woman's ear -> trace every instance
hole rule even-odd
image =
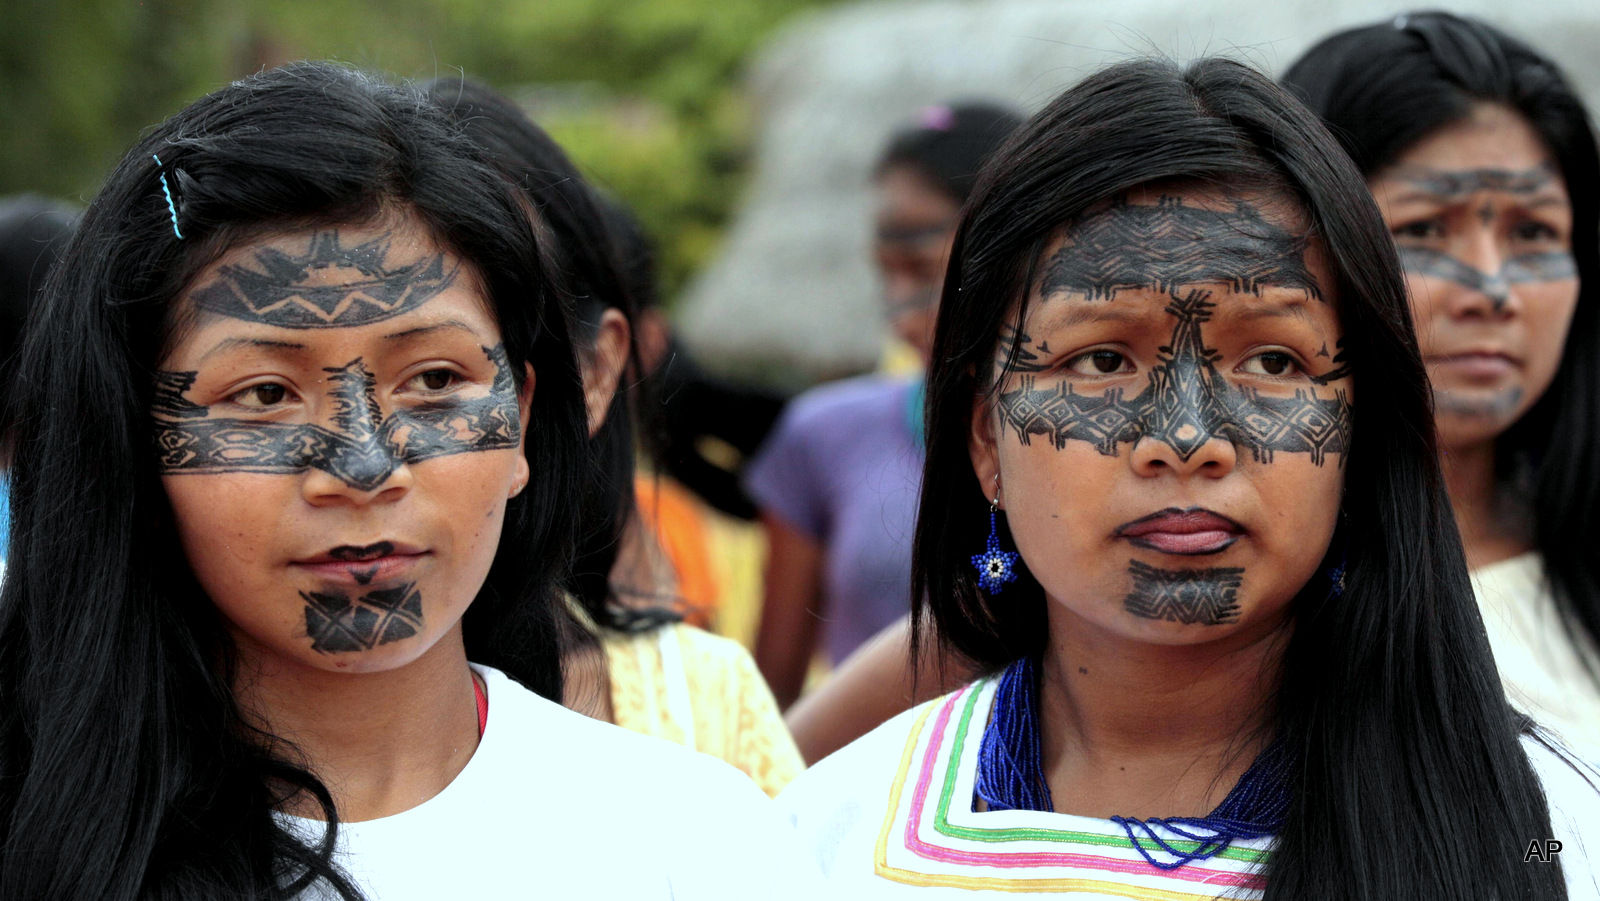
[[[508,496],[514,497],[525,488],[530,478],[530,470],[526,455],[526,437],[531,415],[531,406],[535,388],[536,377],[532,362],[525,364],[525,380],[518,394],[520,436],[511,490]]]
[[[607,308],[601,316],[594,343],[588,354],[583,356],[582,374],[589,435],[593,437],[603,425],[628,360],[631,334],[628,318],[617,308]]]
[[[980,391],[974,397],[969,426],[969,453],[975,474],[986,498],[991,501],[995,500],[995,487],[999,468],[997,440],[999,425],[994,404],[989,393]]]

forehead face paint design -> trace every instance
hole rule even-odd
[[[1179,198],[1164,197],[1155,205],[1130,205],[1120,198],[1108,208],[1070,224],[1066,243],[1049,261],[1039,294],[1047,298],[1059,292],[1079,293],[1091,299],[1111,299],[1122,289],[1145,288],[1172,293],[1185,284],[1227,284],[1233,291],[1256,293],[1266,284],[1300,289],[1317,298],[1321,290],[1304,263],[1306,239],[1264,219],[1252,205],[1238,201],[1230,211],[1183,205]]]
[[[1198,569],[1164,570],[1130,559],[1129,570],[1134,586],[1124,600],[1124,607],[1129,613],[1142,618],[1190,624],[1217,625],[1235,621],[1239,614],[1237,592],[1242,584],[1244,567],[1222,567]]]
[[[1314,464],[1321,466],[1329,453],[1345,453],[1350,442],[1351,408],[1346,391],[1336,390],[1331,398],[1317,397],[1312,389],[1296,389],[1292,397],[1265,396],[1251,387],[1234,387],[1215,369],[1216,350],[1204,346],[1201,325],[1210,318],[1210,291],[1192,290],[1168,304],[1167,312],[1177,319],[1170,343],[1159,348],[1160,357],[1144,390],[1129,399],[1120,388],[1111,388],[1098,395],[1078,394],[1069,380],[1048,388],[1040,388],[1033,373],[1045,371],[1026,334],[1011,333],[1010,339],[1018,344],[1016,370],[1023,373],[1017,388],[1000,394],[1002,415],[1024,445],[1035,435],[1046,436],[1058,450],[1070,440],[1088,441],[1103,455],[1116,456],[1119,445],[1148,437],[1167,443],[1185,462],[1209,440],[1220,437],[1250,451],[1257,462],[1271,462],[1274,453],[1309,453]],[[1342,349],[1332,358],[1338,368],[1312,381],[1326,384],[1349,374]]]
[[[481,348],[497,370],[487,396],[426,402],[384,415],[377,400],[374,377],[358,357],[343,366],[326,368],[334,412],[332,429],[317,424],[268,422],[212,417],[210,407],[194,404],[186,395],[197,377],[197,372],[159,372],[153,405],[159,472],[172,475],[241,472],[295,474],[318,468],[359,490],[375,489],[400,465],[452,454],[514,448],[520,444],[520,414],[514,381],[503,345]]]
[[[1393,170],[1395,175],[1422,191],[1443,200],[1461,199],[1483,191],[1492,191],[1523,195],[1534,194],[1551,184],[1555,173],[1552,167],[1545,165],[1529,169],[1517,170],[1490,168],[1446,170],[1425,166],[1400,166]]]
[[[446,272],[444,254],[436,253],[406,264],[390,265],[391,239],[387,234],[349,248],[342,246],[339,231],[313,232],[306,253],[292,254],[271,246],[258,250],[253,257],[258,269],[236,264],[223,265],[216,278],[191,293],[198,309],[237,319],[293,329],[356,326],[387,319],[415,309],[449,287],[457,276],[455,267]],[[343,277],[325,278],[341,272]]]

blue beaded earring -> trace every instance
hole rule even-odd
[[[1015,566],[1019,553],[1002,551],[996,525],[996,514],[1000,497],[999,478],[997,473],[995,496],[990,505],[990,532],[983,552],[972,557],[971,562],[978,572],[980,588],[993,595],[1000,593],[1005,585],[1016,580]]]
[[[1346,557],[1342,554],[1340,561],[1337,565],[1330,567],[1326,574],[1330,584],[1329,600],[1336,601],[1342,598],[1345,588]]]

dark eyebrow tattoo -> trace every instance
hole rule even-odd
[[[1548,187],[1554,187],[1555,169],[1547,163],[1532,168],[1516,170],[1492,168],[1463,169],[1457,170],[1420,166],[1400,166],[1393,170],[1394,176],[1412,185],[1419,193],[1438,200],[1462,198],[1483,191],[1495,191],[1514,194],[1534,194]]]
[[[306,345],[300,343],[281,341],[259,338],[248,338],[236,337],[223,340],[200,356],[198,362],[203,362],[217,354],[230,350],[242,348],[270,348],[292,350],[306,350]]]
[[[479,337],[478,331],[468,324],[460,320],[454,319],[450,319],[439,322],[420,326],[388,334],[382,336],[384,340],[397,340],[435,332],[442,330],[458,330],[463,331],[474,337]]]

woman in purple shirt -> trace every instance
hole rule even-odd
[[[866,639],[908,611],[911,537],[922,467],[922,380],[870,375],[820,387],[795,399],[746,473],[747,490],[759,507],[769,543],[764,605],[755,648],[756,661],[783,707],[797,699],[819,638],[831,664],[839,662]],[[933,106],[891,140],[874,173],[878,209],[874,249],[888,319],[894,331],[926,364],[942,279],[956,218],[982,162],[1021,121],[1013,112],[992,105]]]

